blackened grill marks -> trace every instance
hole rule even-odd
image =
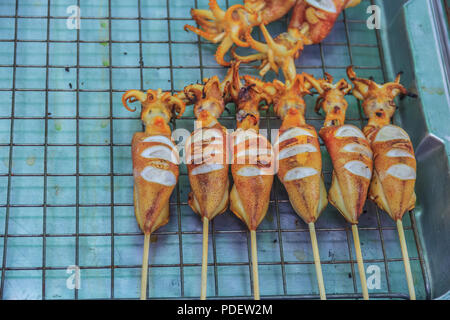
[[[281,150],[288,147],[292,144],[293,145],[295,145],[297,141],[297,138],[295,137],[282,141],[283,142],[279,143],[279,149]]]
[[[294,180],[293,182],[296,187],[300,190],[303,189],[307,190],[307,188],[303,188],[305,187],[301,185],[304,184],[302,180]],[[301,195],[302,201],[306,206],[308,203],[308,202],[305,196],[305,192],[299,192],[300,197]],[[307,208],[309,213],[311,208]]]
[[[356,215],[358,219],[362,213],[362,212],[367,195],[364,191],[365,189],[363,183],[358,178],[357,189],[358,198],[357,201],[357,206],[356,211],[357,209]]]
[[[257,120],[258,121],[256,116],[250,113],[247,113],[243,116],[239,117],[238,121],[241,122],[245,119],[250,116],[250,117],[254,118],[253,119],[254,124],[257,124]]]
[[[261,159],[260,156],[258,156],[257,161],[257,166],[261,168],[270,168],[271,164],[270,162],[267,162]]]
[[[239,102],[243,102],[250,101],[252,98],[251,93],[251,89],[257,85],[255,84],[251,84],[249,85],[244,87],[239,91],[238,98]],[[238,104],[239,106],[239,103]]]

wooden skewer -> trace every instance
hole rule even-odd
[[[143,257],[142,263],[141,280],[141,291],[140,300],[146,300],[147,298],[147,289],[148,269],[148,261],[150,242],[150,235],[152,234],[148,233],[150,234],[145,234],[144,242]]]
[[[315,266],[319,290],[321,300],[326,300],[326,297],[324,283],[321,265],[319,252],[314,222],[308,223],[310,234],[313,251]]]
[[[358,230],[358,228],[356,224],[352,224],[352,231],[353,235],[356,254],[357,261],[358,265],[358,269],[360,277],[361,284],[363,296],[364,300],[369,300],[368,290],[367,285],[365,271],[362,255],[361,251],[359,235]]]
[[[260,300],[259,283],[258,269],[257,254],[256,236],[256,232],[255,230],[251,230],[250,232],[251,236],[251,243],[252,263],[253,283],[254,299],[256,300]]]
[[[402,221],[400,219],[395,222],[397,222],[397,226],[400,242],[401,248],[404,264],[407,281],[410,298],[412,300],[416,300],[415,290],[410,264],[405,237]]]
[[[201,282],[201,292],[200,299],[205,301],[206,297],[207,285],[207,274],[208,252],[208,237],[209,225],[209,221],[207,217],[203,217],[203,241],[202,245],[203,249],[202,256],[202,261]]]

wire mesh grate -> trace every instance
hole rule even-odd
[[[182,30],[184,24],[193,22],[189,15],[190,8],[207,8],[207,1],[163,1],[141,0],[123,2],[112,0],[91,4],[76,0],[81,10],[81,29],[68,30],[66,26],[68,1],[17,1],[0,4],[0,40],[3,52],[0,62],[0,95],[7,108],[0,109],[0,231],[1,277],[0,298],[5,299],[22,298],[37,299],[138,298],[143,237],[136,224],[133,211],[130,141],[133,133],[142,129],[138,115],[128,115],[120,103],[121,93],[130,88],[160,88],[174,93],[186,85],[216,74],[223,78],[226,70],[215,63],[213,56],[216,46]],[[275,178],[267,217],[257,231],[261,297],[307,299],[318,298],[308,227],[294,214],[282,184]],[[190,190],[186,167],[181,165],[179,182],[170,200],[171,222],[153,234],[150,252],[149,293],[150,298],[197,298],[200,290],[201,244],[201,222],[187,206],[187,194]],[[321,44],[308,47],[296,62],[297,68],[321,77],[326,70],[336,77],[345,77],[345,66],[353,64],[363,76],[372,76],[379,81],[386,80],[380,36],[365,27],[365,9],[371,2],[364,0],[360,6],[342,13],[331,35]],[[250,298],[252,294],[249,235],[244,225],[228,211],[211,222],[208,285],[208,298]],[[395,224],[368,201],[359,226],[365,267],[376,266],[381,272],[380,284],[369,291],[373,298],[408,299],[407,290]],[[330,299],[357,299],[361,296],[350,228],[334,208],[329,205],[316,225],[327,294]],[[430,292],[413,212],[404,221],[417,294],[421,298],[430,298]],[[367,122],[356,99],[349,97],[348,122],[361,127]],[[81,269],[81,288],[72,290],[66,287],[67,269],[72,264]],[[261,127],[269,132],[282,124],[270,110],[261,114]],[[315,97],[307,97],[307,122],[319,129],[324,119],[312,111]],[[182,118],[172,121],[173,127],[192,130],[194,116],[190,110]],[[328,188],[332,169],[331,161],[322,144],[325,176]],[[234,107],[219,120],[229,129],[235,128]],[[284,18],[269,27],[276,34],[286,29],[288,19]],[[257,74],[253,66],[242,66],[242,72]],[[221,6],[228,7],[240,1],[218,1]]]

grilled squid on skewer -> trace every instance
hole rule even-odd
[[[219,214],[224,212],[228,206],[229,200],[229,190],[227,140],[227,130],[217,120],[225,109],[223,89],[227,84],[228,76],[221,85],[217,76],[206,80],[203,85],[198,84],[187,86],[179,96],[188,104],[195,104],[194,109],[198,127],[191,135],[186,142],[186,161],[190,183],[192,190],[189,195],[188,203],[194,212],[200,215],[203,221],[203,248],[201,294],[201,300],[206,299],[208,236],[209,221]]]
[[[348,222],[353,224],[357,224],[365,203],[372,173],[372,153],[369,142],[361,130],[357,127],[352,125],[344,124],[346,111],[348,104],[344,96],[350,92],[351,86],[343,79],[336,84],[332,84],[333,78],[327,73],[327,79],[322,79],[318,80],[305,73],[305,78],[315,87],[319,94],[319,98],[316,105],[316,112],[321,108],[325,111],[326,115],[324,126],[319,133],[324,142],[331,157],[334,169],[332,177],[332,185],[329,191],[329,201],[338,209]]]
[[[370,142],[374,155],[374,172],[368,196],[397,223],[401,244],[409,290],[411,300],[415,298],[415,292],[403,230],[402,218],[406,211],[412,210],[415,206],[416,198],[415,189],[416,171],[416,161],[411,140],[406,132],[400,127],[391,124],[391,120],[396,110],[395,97],[399,95],[410,95],[400,83],[400,74],[396,77],[396,81],[380,85],[371,80],[358,78],[352,67],[348,67],[347,74],[354,84],[353,95],[363,101],[362,105],[365,113],[369,118],[368,124],[363,130]]]
[[[246,82],[254,84],[272,95],[275,112],[283,121],[279,131],[279,135],[274,145],[278,159],[278,177],[285,186],[294,209],[301,218],[307,223],[316,222],[318,217],[327,204],[326,192],[322,176],[322,160],[317,132],[313,126],[306,124],[304,115],[306,107],[303,96],[310,93],[308,89],[310,85],[307,81],[305,84],[303,75],[297,75],[293,84],[289,87],[280,81],[276,80],[271,83],[265,83],[260,80],[245,75]]]
[[[187,104],[195,104],[194,109],[194,113],[197,119],[198,128],[192,133],[186,144],[186,162],[192,190],[189,196],[189,204],[194,211],[202,217],[206,217],[209,221],[217,215],[225,211],[228,204],[228,191],[227,136],[226,128],[219,123],[217,119],[222,113],[225,107],[221,85],[216,75],[206,81],[204,85],[197,85],[187,86],[184,90],[184,95],[188,101]]]
[[[295,0],[248,0],[244,1],[244,5],[234,5],[225,11],[220,8],[216,0],[209,0],[209,10],[199,9],[192,9],[191,14],[193,18],[201,28],[201,29],[189,25],[185,25],[185,30],[189,30],[206,39],[214,43],[220,43],[216,53],[216,60],[220,65],[229,66],[229,62],[225,61],[224,57],[233,44],[243,47],[248,47],[245,38],[245,34],[248,29],[251,32],[252,27],[263,21],[269,23],[280,18],[286,14],[291,8],[295,4]]]
[[[319,134],[324,142],[329,153],[333,164],[332,183],[328,196],[330,203],[337,208],[347,221],[352,224],[352,228],[364,300],[368,298],[368,291],[359,240],[357,225],[366,200],[373,168],[373,156],[369,142],[360,129],[355,126],[344,124],[346,110],[348,106],[345,96],[353,88],[343,79],[334,84],[331,76],[326,74],[327,78],[318,80],[307,74],[303,75],[319,93],[319,98],[316,105],[316,112],[321,108],[327,113],[324,125]]]
[[[260,80],[245,75],[246,82],[254,84],[272,97],[276,114],[283,120],[279,131],[279,135],[274,145],[277,161],[278,177],[285,187],[289,196],[290,201],[295,211],[308,225],[310,229],[318,283],[321,299],[326,299],[325,290],[315,230],[315,223],[328,202],[322,172],[322,160],[318,135],[314,127],[307,124],[304,117],[306,106],[303,97],[309,93],[310,83],[304,81],[304,75],[297,75],[291,86],[286,85],[276,79],[271,83],[266,83]]]
[[[268,209],[274,173],[273,151],[270,143],[264,136],[259,133],[259,104],[264,100],[270,104],[270,97],[263,91],[258,89],[254,84],[248,83],[242,84],[239,75],[239,68],[240,62],[232,65],[233,73],[233,81],[228,87],[230,95],[235,101],[237,108],[237,129],[233,134],[231,141],[232,157],[231,169],[234,182],[230,195],[230,210],[246,224],[250,231],[252,248],[253,286],[254,295],[255,299],[259,299],[259,285],[257,263],[256,238],[256,229],[264,218]]]
[[[142,104],[141,118],[145,126],[145,132],[138,132],[134,134],[132,141],[132,153],[134,184],[134,195],[135,215],[140,228],[145,235],[141,285],[141,299],[146,299],[148,263],[148,252],[151,233],[169,221],[169,198],[177,182],[179,171],[178,166],[179,160],[176,148],[171,138],[171,132],[168,122],[174,116],[181,116],[184,111],[185,106],[184,102],[168,93],[164,93],[160,90],[149,90],[145,93],[138,90],[129,90],[122,96],[122,102],[126,109],[133,112],[137,110],[128,107],[128,102],[134,102],[138,101]]]
[[[242,84],[238,74],[240,64],[236,63],[233,67],[233,84],[229,86],[231,94],[234,98],[237,106],[237,129],[233,134],[231,141],[232,156],[233,158],[231,168],[234,182],[234,186],[232,187],[230,208],[236,215],[246,223],[250,230],[255,230],[263,219],[267,211],[269,202],[271,188],[273,180],[274,168],[272,147],[269,141],[259,133],[259,105],[262,100],[270,101],[270,97],[251,83]]]

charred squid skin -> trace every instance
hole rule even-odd
[[[324,185],[322,173],[322,163],[319,140],[314,128],[306,124],[302,126],[293,127],[281,133],[279,139],[282,140],[284,135],[289,134],[289,131],[296,131],[295,137],[280,142],[278,146],[279,150],[278,157],[278,176],[285,187],[288,193],[291,204],[298,215],[307,223],[316,222],[327,203],[326,192]]]

